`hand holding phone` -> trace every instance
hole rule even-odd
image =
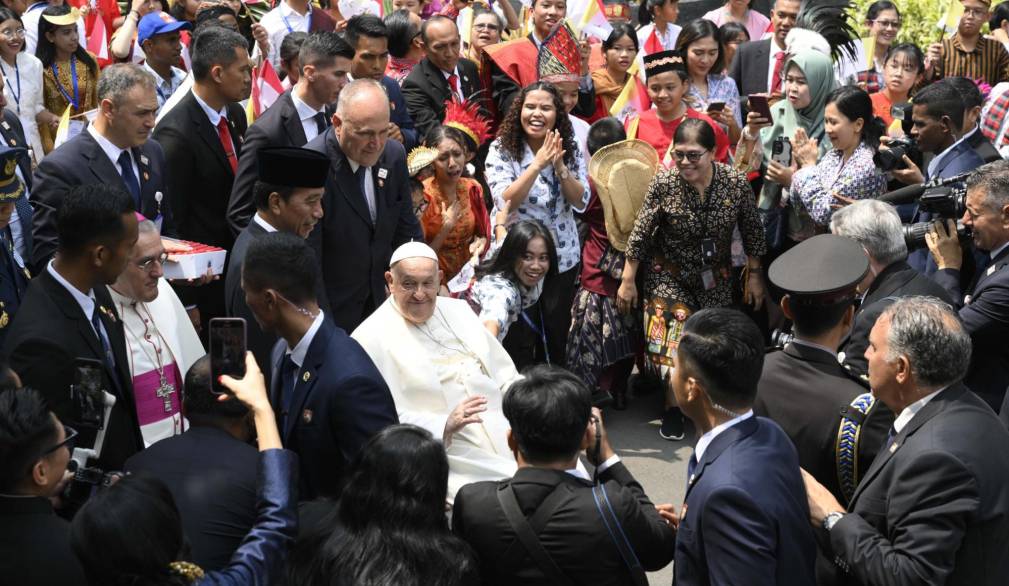
[[[748,107],[751,112],[757,112],[760,116],[764,118],[769,122],[773,122],[773,119],[767,94],[752,94],[748,96]]]
[[[237,378],[244,378],[246,370],[245,360],[247,348],[246,331],[246,321],[242,318],[212,318],[209,323],[209,338],[211,369],[211,390],[218,395],[229,391],[219,381],[220,375],[227,375]]]
[[[726,105],[724,101],[713,101],[708,104],[707,108],[707,112],[720,112],[724,109]]]

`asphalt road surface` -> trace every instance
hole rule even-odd
[[[682,441],[675,442],[662,439],[658,432],[663,409],[661,393],[654,392],[650,395],[631,397],[626,411],[616,411],[611,408],[604,409],[603,418],[612,446],[641,485],[653,504],[674,503],[678,510],[682,503],[686,485],[686,467],[696,441],[692,426],[688,420],[686,436]],[[672,582],[672,562],[667,567],[657,572],[649,573],[649,583],[653,586],[670,586]]]

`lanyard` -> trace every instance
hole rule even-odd
[[[55,83],[60,92],[75,109],[79,109],[79,94],[77,73],[76,66],[76,57],[72,55],[70,61],[73,95],[72,99],[59,80],[59,70],[55,60],[51,66],[54,76]]]
[[[20,105],[21,89],[19,69],[15,58],[15,65],[14,65],[17,87],[16,94],[13,86],[10,84],[9,77],[2,63],[0,63],[0,69],[3,73],[7,87],[10,89],[11,94],[16,102],[18,115],[20,116]]]
[[[281,16],[285,25],[289,34],[295,31],[294,30],[289,22],[288,17],[281,12]],[[312,10],[310,2],[308,9],[304,17],[309,24],[306,28],[310,28],[310,19]]]
[[[548,365],[551,364],[546,334],[546,327],[543,315],[542,303],[539,304],[540,324],[542,328],[536,326],[525,310],[520,313],[523,320],[533,332],[539,335],[542,341],[545,355],[545,360]]]

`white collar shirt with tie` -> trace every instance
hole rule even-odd
[[[449,85],[449,88],[453,95],[460,101],[464,99],[461,84],[461,79],[458,70],[458,66],[451,72],[447,72],[443,70],[440,70]],[[451,76],[455,76],[454,84],[452,83]]]
[[[321,113],[324,115],[324,111],[314,109],[303,101],[292,91],[291,98],[300,119],[306,138],[306,143],[316,138],[319,134],[318,125],[316,116]]]
[[[369,211],[372,223],[374,224],[377,218],[377,207],[373,176],[371,167],[366,167],[364,171],[364,194]],[[356,178],[358,170],[362,165],[348,158],[347,160]]]

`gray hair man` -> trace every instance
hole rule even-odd
[[[828,533],[820,543],[829,544],[826,559],[834,560],[833,575],[818,575],[817,584],[941,583],[992,586],[1003,584],[1009,572],[1009,556],[1005,556],[1005,544],[1009,537],[1009,451],[999,449],[1009,444],[1009,433],[986,404],[961,384],[971,358],[971,339],[955,312],[946,304],[929,296],[899,299],[882,313],[871,331],[867,356],[871,386],[876,397],[897,414],[885,448],[879,453],[857,487],[847,510],[808,473],[804,473],[812,524]]]
[[[883,311],[899,298],[915,295],[934,296],[950,303],[949,295],[926,276],[916,271],[907,263],[908,251],[904,238],[902,224],[896,209],[889,204],[875,200],[861,200],[837,210],[832,217],[830,227],[833,234],[850,238],[859,243],[869,258],[870,270],[857,289],[864,296],[855,316],[851,333],[840,349],[843,364],[850,374],[864,385],[868,386],[868,368],[864,355],[871,329]]]
[[[317,228],[321,237],[320,256],[326,293],[334,322],[346,331],[352,331],[386,298],[384,275],[394,249],[407,241],[424,239],[413,209],[405,152],[401,143],[389,140],[389,100],[383,86],[373,79],[359,78],[346,85],[340,93],[331,128],[308,143],[305,148],[323,153],[330,159],[331,169],[323,197],[324,217]]]
[[[31,198],[34,209],[33,224],[34,243],[32,264],[39,271],[53,255],[57,247],[56,212],[60,209],[65,194],[74,186],[88,184],[107,184],[123,189],[132,196],[135,209],[160,225],[162,233],[168,236],[176,236],[169,194],[166,186],[167,166],[161,144],[149,138],[154,125],[158,104],[154,78],[139,66],[131,64],[115,64],[104,69],[97,88],[99,104],[97,117],[88,127],[46,156],[36,170],[34,187]]]
[[[165,438],[182,433],[181,395],[183,376],[192,364],[205,353],[193,324],[175,292],[163,277],[163,267],[168,258],[156,226],[151,220],[138,222],[138,236],[125,269],[109,288],[113,302],[123,323],[134,395],[142,435],[146,446]]]
[[[1007,411],[1003,402],[1009,385],[1009,316],[1009,270],[1005,270],[1009,262],[1009,161],[999,161],[981,167],[968,178],[966,204],[962,222],[971,232],[974,248],[984,253],[974,271],[974,275],[967,287],[962,289],[961,265],[963,256],[953,221],[948,219],[945,225],[935,223],[925,238],[939,270],[931,277],[946,290],[955,303],[961,318],[974,343],[974,359],[964,383],[989,403],[993,409]]]

